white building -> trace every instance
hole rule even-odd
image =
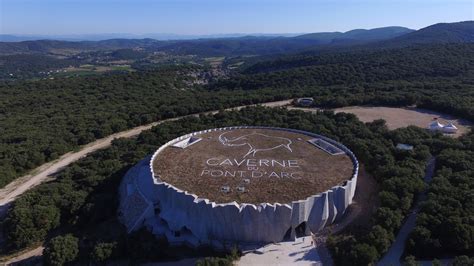
[[[143,160],[127,172],[119,188],[120,199],[119,218],[130,233],[144,226],[158,236],[165,236],[171,245],[179,245],[183,244],[193,247],[208,245],[218,249],[225,249],[235,245],[248,247],[249,245],[281,242],[285,240],[293,240],[298,237],[310,235],[341,219],[355,194],[359,164],[353,153],[345,146],[328,138],[313,133],[289,129],[254,127],[233,127],[212,129],[189,134],[170,141],[158,149],[153,156]],[[198,135],[204,140],[191,147],[202,147],[208,139],[205,134],[225,132],[244,128],[291,132],[303,134],[309,138],[316,138],[321,139],[343,152],[343,155],[326,151],[331,156],[348,156],[351,173],[345,181],[333,186],[329,190],[306,197],[299,198],[287,203],[272,203],[264,202],[257,204],[231,202],[223,203],[217,203],[184,190],[162,180],[161,176],[154,171],[153,164],[159,154],[169,147],[177,146],[182,149],[171,151],[185,153],[189,146],[183,150],[183,143],[189,143],[190,138],[198,141]],[[241,186],[249,186],[252,181],[243,178]],[[305,145],[306,141],[294,139],[301,145]],[[293,153],[282,148],[274,151]],[[248,160],[257,161],[250,155]],[[285,183],[291,185],[290,180]]]
[[[443,127],[443,132],[446,133],[456,133],[458,129],[453,123],[449,123],[449,124]]]
[[[451,133],[449,134],[456,133],[458,129],[451,121],[448,125],[445,125],[441,123],[437,120],[434,120],[428,127],[428,129],[432,131],[439,131],[443,133]]]

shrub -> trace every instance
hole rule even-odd
[[[117,242],[112,242],[114,243],[100,243],[96,244],[92,253],[92,259],[97,262],[104,262],[109,260],[115,255],[117,247]]]
[[[79,250],[78,239],[71,234],[67,234],[67,235],[55,237],[48,242],[45,248],[43,258],[46,265],[58,266],[66,264],[66,263],[74,261],[77,257]]]

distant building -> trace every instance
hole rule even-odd
[[[428,127],[429,130],[434,131],[439,131],[443,133],[456,133],[458,129],[451,121],[448,125],[445,125],[441,123],[435,118],[435,119]]]
[[[400,150],[404,150],[409,151],[413,150],[413,146],[408,144],[398,143],[400,144],[397,144],[396,148]]]
[[[444,126],[444,125],[437,120],[436,120],[431,123],[430,124],[428,127],[429,130],[434,131],[442,131]]]
[[[458,129],[453,123],[449,123],[449,124],[443,127],[443,132],[446,133],[456,133]]]
[[[296,104],[300,106],[307,107],[312,106],[314,102],[314,99],[312,98],[298,98],[296,102],[298,103]]]

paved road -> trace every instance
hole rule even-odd
[[[40,184],[65,167],[95,151],[109,147],[114,139],[119,138],[130,138],[138,135],[143,131],[147,130],[159,124],[170,121],[181,119],[185,116],[163,120],[123,131],[98,140],[81,147],[78,151],[66,153],[56,160],[51,162],[46,163],[33,170],[30,174],[26,175],[15,180],[2,189],[0,189],[0,217],[5,214],[9,204],[17,197],[32,188]],[[269,107],[274,107],[283,106],[289,104],[292,100],[281,101],[262,103],[261,105]],[[238,110],[248,106],[238,106],[240,107],[230,108],[227,110]],[[201,114],[213,114],[219,111],[211,111],[209,112],[199,113]],[[189,115],[191,116],[195,116],[200,114]]]
[[[419,195],[417,201],[414,205],[414,208],[405,221],[396,237],[395,241],[384,256],[378,263],[377,266],[392,265],[401,265],[400,260],[403,253],[405,249],[405,244],[408,237],[410,233],[414,228],[416,224],[416,216],[420,209],[420,203],[426,199],[426,190]],[[433,156],[428,162],[424,179],[425,183],[429,184],[431,181],[434,173],[435,165],[435,159]]]

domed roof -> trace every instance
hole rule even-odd
[[[444,125],[442,124],[437,120],[433,121],[429,126],[429,128],[434,129],[440,129],[444,127]]]

